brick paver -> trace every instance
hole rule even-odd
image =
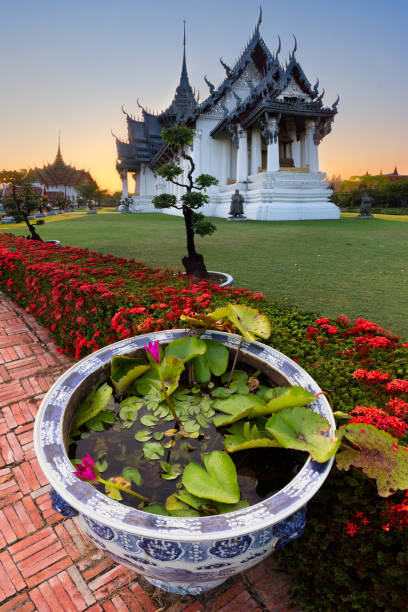
[[[49,486],[40,468],[33,449],[33,429],[35,416],[42,398],[49,387],[71,364],[70,360],[58,353],[49,335],[37,322],[0,293],[0,612],[75,612],[79,611],[98,612],[194,612],[286,611],[289,605],[287,593],[290,578],[277,571],[273,557],[240,576],[229,580],[218,588],[199,597],[184,597],[168,594],[155,588],[131,571],[116,564],[85,537],[78,528],[76,518],[64,518],[52,509],[49,496]]]

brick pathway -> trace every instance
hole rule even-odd
[[[289,577],[276,571],[273,557],[245,573],[228,581],[216,589],[200,597],[183,597],[166,594],[129,570],[115,564],[78,531],[76,519],[65,519],[51,508],[48,492],[50,488],[40,468],[33,449],[33,428],[36,412],[43,396],[55,379],[70,365],[70,361],[57,353],[49,335],[34,319],[0,294],[0,418],[0,612],[28,612],[34,610],[41,612],[73,612],[87,610],[91,612],[182,612],[288,611],[287,589],[290,581]]]

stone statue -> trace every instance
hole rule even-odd
[[[371,210],[374,199],[373,197],[369,196],[367,192],[364,192],[361,201],[359,218],[367,218],[372,219],[374,218],[371,213]]]
[[[231,198],[231,205],[229,213],[231,219],[245,219],[243,213],[243,209],[244,197],[240,194],[237,188]]]

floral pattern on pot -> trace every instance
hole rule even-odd
[[[258,504],[235,512],[208,517],[182,518],[149,514],[129,507],[109,498],[72,474],[72,466],[65,449],[67,426],[63,416],[85,395],[96,380],[101,380],[114,354],[132,355],[150,342],[167,343],[185,335],[185,330],[171,330],[133,337],[106,347],[75,364],[57,381],[44,398],[36,419],[34,438],[35,448],[42,470],[57,493],[74,511],[78,511],[80,524],[93,541],[116,561],[138,572],[156,584],[174,592],[195,594],[216,586],[231,576],[248,569],[265,558],[276,548],[301,535],[304,524],[306,503],[318,490],[329,473],[333,460],[320,465],[308,458],[299,472],[284,488]],[[301,385],[315,395],[321,391],[315,381],[296,363],[272,348],[257,342],[251,343],[244,340],[241,351],[243,357],[258,362],[264,370],[273,370],[290,385]],[[216,331],[206,331],[202,337],[220,341],[228,347],[235,349],[241,340],[239,336]],[[321,394],[310,408],[326,417],[333,433],[335,428],[334,418],[326,398]]]

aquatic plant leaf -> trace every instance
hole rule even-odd
[[[96,416],[86,422],[85,425],[89,430],[98,431],[104,431],[104,423],[113,424],[115,421],[115,414],[108,410],[101,410]]]
[[[161,462],[160,464],[162,469],[164,473],[161,474],[162,479],[171,480],[175,479],[181,474],[182,470],[182,466],[179,464],[169,464],[166,462]]]
[[[337,468],[347,470],[352,466],[361,468],[367,476],[376,479],[378,494],[383,497],[387,497],[399,489],[408,490],[408,450],[402,446],[398,444],[398,440],[388,433],[370,424],[354,423],[348,423],[340,427],[338,431],[357,448],[343,450],[336,455]]]
[[[240,510],[249,507],[250,505],[247,499],[244,499],[235,504],[227,504],[216,502],[215,505],[217,508],[220,514],[232,512]]]
[[[224,399],[217,399],[212,404],[215,409],[222,412],[227,413],[228,416],[224,415],[217,415],[213,417],[213,423],[215,427],[219,427],[225,425],[233,423],[251,414],[256,407],[258,409],[266,407],[266,402],[261,398],[255,395],[249,394],[245,395],[237,395]]]
[[[113,486],[114,485],[105,484],[105,494],[111,498],[118,501],[122,500],[122,496],[120,490]]]
[[[165,350],[165,355],[171,355],[178,358],[184,363],[196,357],[197,356],[205,353],[207,349],[206,343],[202,340],[199,339],[194,336],[188,336],[173,341],[169,343]]]
[[[171,355],[166,355],[158,367],[160,367],[168,395],[170,395],[177,389],[179,380],[181,373],[184,369],[184,363],[179,359]],[[152,365],[141,377],[134,381],[132,388],[135,388],[139,394],[145,396],[153,392],[155,398],[159,394],[160,401],[164,399],[159,375],[156,366]]]
[[[150,365],[143,363],[140,359],[117,355],[111,359],[111,379],[116,391],[119,395],[125,392],[134,380],[141,376],[144,372],[148,370]]]
[[[199,512],[191,508],[186,504],[179,500],[175,494],[168,496],[165,504],[167,510],[171,516],[186,517],[193,517],[200,516]]]
[[[208,505],[208,500],[203,498],[198,497],[195,495],[193,495],[184,489],[182,489],[176,493],[175,492],[176,497],[186,504],[192,507],[197,510]]]
[[[133,482],[138,486],[139,486],[143,483],[143,479],[141,474],[138,469],[137,469],[133,467],[125,467],[122,471],[122,476],[125,480]]]
[[[199,423],[194,420],[190,419],[183,423],[183,428],[186,432],[191,433],[198,431],[200,427]]]
[[[208,358],[207,354],[203,354],[196,357],[192,362],[194,367],[194,371],[195,379],[200,383],[206,383],[210,382],[211,378],[211,372],[209,366]]]
[[[236,382],[241,382],[246,383],[248,380],[248,375],[246,371],[238,369],[235,369],[232,376],[231,383]],[[230,375],[230,372],[226,372],[221,378],[222,382],[226,383],[229,379]]]
[[[209,368],[214,376],[220,376],[225,373],[228,366],[229,353],[228,349],[224,345],[217,341],[211,340],[204,340],[207,347],[206,353],[208,361]]]
[[[263,400],[267,402],[266,407],[255,407],[249,416],[251,418],[262,415],[267,415],[275,413],[285,408],[300,406],[305,406],[314,401],[316,401],[316,396],[300,386],[293,386],[289,387],[281,387],[271,388],[270,392],[266,392],[263,397]]]
[[[280,446],[276,440],[272,439],[264,432],[260,432],[256,424],[251,425],[249,422],[239,422],[234,424],[230,430],[233,434],[224,436],[225,449],[230,453],[253,448],[257,448],[276,447]]]
[[[158,432],[154,432],[153,436],[155,440],[159,441],[163,439],[164,435],[164,432],[160,431]]]
[[[137,420],[139,410],[143,407],[144,403],[144,399],[134,396],[132,396],[127,398],[120,403],[120,410],[119,415],[121,419],[126,420],[133,421]]]
[[[161,455],[162,457],[164,454],[164,449],[160,442],[146,442],[143,447],[143,452],[145,457],[152,460],[159,459]]]
[[[98,388],[94,388],[81,405],[73,420],[71,428],[73,430],[79,429],[81,426],[94,417],[109,404],[112,394],[112,388],[106,383]]]
[[[159,504],[155,503],[157,504],[153,504],[143,507],[141,511],[145,512],[153,514],[165,516],[169,516],[169,514],[163,505]]]
[[[182,484],[188,492],[199,497],[216,501],[233,504],[239,502],[240,494],[235,465],[231,458],[224,451],[212,451],[211,453],[203,455],[203,459],[204,467],[192,461],[185,467],[182,478]]]
[[[108,468],[108,462],[105,458],[104,460],[98,460],[95,462],[98,470],[101,474],[102,473]]]
[[[322,434],[330,429],[330,424],[325,418],[309,409],[302,407],[294,407],[292,408],[287,408],[278,413],[272,415],[266,424],[266,430],[276,438],[282,447],[305,451],[311,454],[312,458],[318,462],[326,462],[337,450],[341,441],[341,434],[333,439]]]
[[[148,427],[154,426],[158,421],[158,418],[153,415],[149,414],[142,416],[140,420],[141,424]]]
[[[134,436],[137,441],[142,442],[146,442],[150,440],[152,436],[152,432],[148,430],[140,430]]]
[[[271,327],[269,321],[266,316],[261,313],[257,310],[248,306],[240,304],[230,304],[229,307],[228,318],[238,329],[241,333],[248,341],[252,342],[256,341],[256,335],[266,340],[271,335]]]

